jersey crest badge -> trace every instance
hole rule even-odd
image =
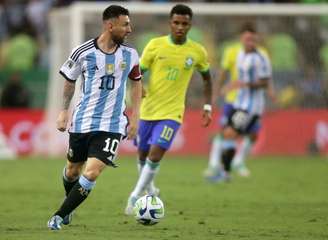
[[[126,68],[127,64],[125,61],[122,61],[120,64],[120,69],[123,70]]]
[[[110,75],[114,73],[115,66],[113,65],[115,64],[107,64],[106,67],[106,71],[108,75]]]
[[[194,62],[194,59],[192,57],[188,56],[185,61],[185,67],[186,69],[190,69],[192,66]]]

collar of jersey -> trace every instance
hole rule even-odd
[[[120,46],[118,43],[114,51],[111,53],[104,52],[98,45],[97,41],[99,37],[98,37],[94,39],[94,42],[95,48],[102,52],[102,53],[107,55],[111,55],[115,54],[117,50]]]
[[[172,36],[170,33],[168,36],[169,42],[176,46],[181,46],[185,45],[188,41],[188,36],[186,39],[184,43],[180,44],[178,44],[174,43],[173,38],[172,40]]]

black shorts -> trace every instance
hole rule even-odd
[[[118,133],[114,133],[99,131],[94,132],[84,133],[69,133],[69,146],[67,154],[67,159],[71,162],[77,163],[78,162],[85,162],[90,157],[94,157],[100,160],[106,164],[111,166],[116,167],[114,161],[116,157],[119,144],[122,139],[122,135]]]
[[[231,127],[235,130],[240,134],[245,135],[243,134],[248,134],[253,127],[257,124],[258,124],[259,118],[259,116],[257,115],[253,115],[248,113],[247,111],[239,109],[234,109],[230,114],[228,118],[228,123],[227,125]]]

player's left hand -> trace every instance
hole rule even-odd
[[[66,130],[68,121],[68,112],[67,110],[63,110],[59,113],[56,123],[56,127],[59,131],[64,132]]]
[[[212,120],[212,116],[211,111],[204,110],[203,112],[202,119],[202,126],[204,127],[208,127]]]
[[[129,126],[128,129],[128,133],[127,138],[130,140],[135,139],[137,135],[138,129],[138,121],[137,119],[132,117],[130,120]]]

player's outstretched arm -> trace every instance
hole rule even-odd
[[[220,96],[224,97],[231,89],[231,81],[227,82],[226,82],[228,75],[228,70],[221,69],[218,74],[218,83],[216,87],[215,85],[215,91],[219,92],[218,93],[214,92],[215,96],[214,94],[215,98],[216,98]]]
[[[245,83],[247,88],[248,86],[250,89],[254,89],[267,88],[269,84],[268,84],[270,80],[269,78],[264,78],[260,79],[254,82]]]
[[[203,91],[205,102],[205,103],[203,111],[203,121],[202,125],[205,127],[207,127],[211,122],[212,118],[211,114],[212,110],[211,106],[212,104],[212,83],[210,71],[206,71],[208,72],[202,73],[203,81]]]
[[[62,108],[60,112],[56,122],[57,128],[60,131],[65,131],[67,126],[68,120],[68,111],[70,104],[71,101],[75,91],[75,82],[66,80],[64,84]]]
[[[133,139],[136,137],[138,128],[138,124],[140,113],[140,106],[142,94],[142,82],[140,81],[131,81],[131,97],[132,107],[132,111],[130,119],[129,127],[128,132],[128,139]]]

